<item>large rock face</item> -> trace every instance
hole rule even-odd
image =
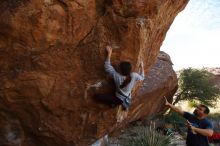
[[[106,54],[104,47],[109,44],[114,46],[112,60],[114,65],[118,63],[122,60],[129,60],[132,64],[135,72],[141,60],[145,62],[145,72],[147,73],[151,66],[156,60],[161,44],[165,37],[166,33],[175,17],[187,4],[188,0],[181,0],[177,1],[171,0],[113,0],[15,0],[1,0],[0,5],[0,84],[0,145],[45,146],[76,146],[87,145],[94,142],[97,138],[101,137],[105,134],[114,130],[128,122],[144,116],[149,116],[156,112],[161,111],[162,106],[160,101],[163,95],[168,95],[176,85],[174,76],[171,81],[169,77],[163,77],[157,78],[157,75],[164,73],[155,72],[152,76],[156,77],[151,87],[148,85],[149,79],[148,79],[134,89],[134,102],[129,110],[127,117],[122,117],[118,108],[110,108],[92,101],[92,97],[95,93],[108,92],[113,92],[113,85],[110,79],[107,80],[103,68],[103,64]],[[163,80],[164,85],[158,85],[157,80]],[[174,85],[170,85],[173,81]]]

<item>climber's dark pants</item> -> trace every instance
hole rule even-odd
[[[123,103],[122,102],[120,99],[113,95],[109,94],[98,94],[94,96],[94,98],[95,100],[106,104],[111,106],[115,105],[119,105]]]

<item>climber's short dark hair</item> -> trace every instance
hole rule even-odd
[[[132,67],[130,63],[131,62],[126,61],[122,61],[120,64],[120,68],[121,72],[122,75],[126,76],[130,75],[130,74]]]

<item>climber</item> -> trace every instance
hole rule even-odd
[[[94,98],[98,101],[105,103],[112,106],[118,105],[122,105],[124,110],[127,110],[131,102],[131,92],[133,87],[137,81],[141,81],[144,80],[144,75],[143,62],[140,63],[140,74],[133,72],[131,74],[131,71],[132,67],[130,63],[126,61],[121,62],[120,65],[120,73],[117,72],[111,64],[110,60],[111,58],[112,50],[113,49],[109,46],[106,47],[107,52],[107,56],[106,60],[104,64],[105,71],[114,79],[115,87],[116,85],[116,90],[115,94],[112,95],[108,94],[99,94],[94,96]]]

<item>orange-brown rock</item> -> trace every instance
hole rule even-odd
[[[0,5],[0,86],[0,145],[44,146],[81,146],[90,144],[103,135],[116,129],[128,121],[135,120],[143,116],[148,116],[162,108],[160,100],[163,95],[167,95],[167,85],[161,85],[156,89],[156,93],[149,94],[149,88],[156,88],[156,81],[152,83],[152,87],[136,86],[134,93],[134,102],[131,106],[127,118],[123,118],[121,122],[117,122],[117,108],[111,108],[98,104],[92,100],[92,96],[98,92],[113,92],[113,83],[109,84],[103,69],[103,62],[105,58],[105,51],[104,47],[109,44],[115,48],[112,55],[112,59],[114,66],[122,60],[130,60],[136,72],[141,59],[145,64],[145,72],[147,73],[151,66],[156,60],[161,44],[165,37],[166,33],[173,21],[175,17],[187,4],[188,0],[181,0],[177,1],[171,0],[132,0],[130,1],[124,0],[17,0],[1,0]]]

